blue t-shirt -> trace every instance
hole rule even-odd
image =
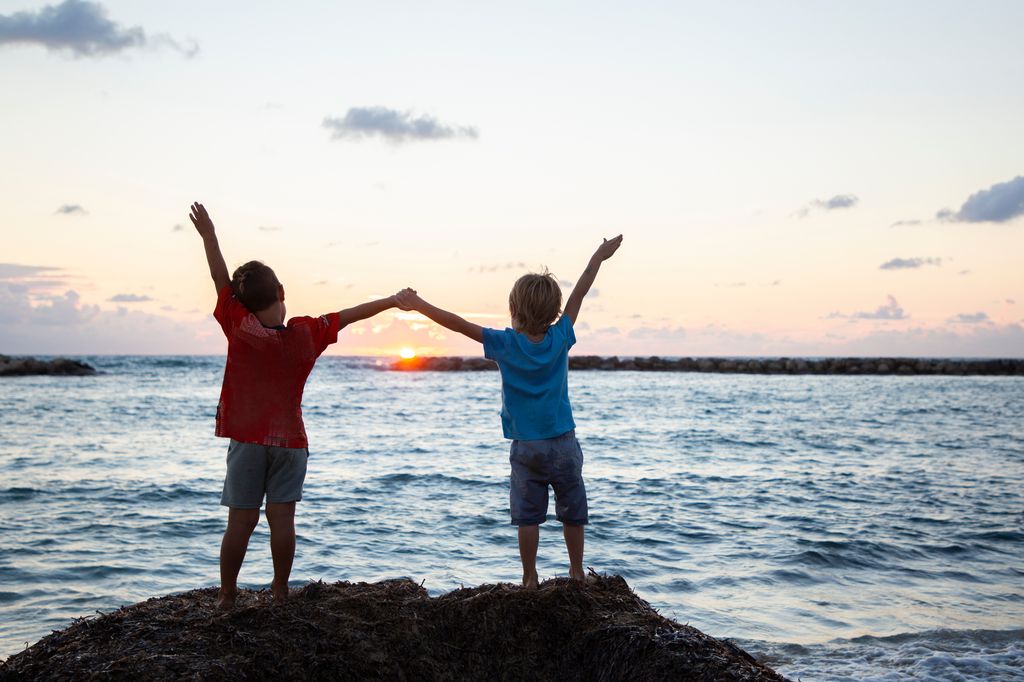
[[[543,339],[536,343],[512,329],[499,330],[484,328],[483,333],[484,356],[497,362],[502,379],[502,424],[505,438],[520,440],[536,440],[557,437],[575,428],[568,396],[568,351],[576,341],[571,319],[563,315],[557,322],[549,327]]]

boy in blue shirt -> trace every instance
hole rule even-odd
[[[415,310],[441,325],[483,344],[484,356],[497,362],[502,380],[502,424],[505,437],[512,440],[510,452],[511,475],[510,502],[512,524],[517,526],[524,588],[537,588],[536,556],[539,542],[539,525],[547,519],[549,485],[555,491],[557,519],[563,524],[563,533],[570,560],[570,578],[583,581],[584,526],[588,523],[588,508],[582,473],[583,455],[575,434],[567,383],[568,351],[576,341],[573,328],[583,300],[592,285],[602,262],[613,255],[622,242],[621,234],[599,246],[570,295],[560,318],[561,293],[557,280],[549,273],[524,275],[517,280],[508,298],[512,327],[501,330],[484,328],[426,302],[410,289],[396,295],[400,306]]]

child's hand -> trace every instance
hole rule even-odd
[[[191,210],[190,219],[199,234],[204,238],[215,235],[215,228],[204,206],[198,202],[191,205]]]
[[[593,258],[603,261],[608,259],[614,254],[621,244],[623,237],[621,234],[609,240],[604,238],[602,245],[595,251]]]
[[[418,310],[425,303],[418,295],[416,291],[410,288],[406,288],[399,292],[395,295],[396,303],[399,308],[403,310]]]

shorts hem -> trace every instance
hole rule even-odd
[[[241,509],[259,509],[262,507],[262,503],[254,505],[248,505],[236,504],[229,501],[221,500],[220,505],[230,508]]]
[[[540,525],[546,522],[546,518],[534,519],[511,519],[511,525],[520,526],[527,526]]]
[[[268,499],[267,497],[266,504],[284,504],[292,502],[297,502],[302,500],[301,496],[295,497],[287,499],[279,500],[275,499],[275,500]]]
[[[581,519],[568,519],[558,518],[558,521],[566,525],[575,526],[584,526],[589,524],[589,520],[587,518]]]

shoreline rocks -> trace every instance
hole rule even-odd
[[[97,374],[96,369],[86,363],[61,357],[51,360],[40,360],[30,357],[12,357],[0,354],[0,376],[56,375],[63,376],[88,376]]]
[[[950,359],[946,358],[876,357],[795,358],[783,357],[698,357],[664,358],[656,356],[636,357],[569,356],[569,368],[573,370],[686,372],[768,374],[888,375],[903,376],[926,375],[947,375],[951,376],[978,375],[1024,376],[1024,359]],[[395,362],[384,368],[395,371],[484,371],[497,369],[496,363],[481,357],[424,356]]]
[[[94,618],[79,620],[0,663],[0,680],[11,679],[315,679],[392,679],[447,680],[478,679],[590,680],[594,679],[780,681],[785,679],[733,644],[661,616],[631,590],[620,576],[595,576],[585,585],[562,579],[546,580],[535,592],[506,584],[462,588],[432,599],[422,586],[406,578],[375,583],[311,583],[293,592],[287,603],[275,605],[267,592],[243,591],[235,608],[227,613],[215,608],[215,587],[152,599]]]

